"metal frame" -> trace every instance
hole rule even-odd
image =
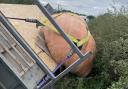
[[[1,81],[0,83],[0,87],[4,88],[2,89],[7,89],[2,83]]]
[[[17,81],[18,83],[20,80],[17,76],[9,67],[3,60],[2,62],[2,55],[0,53],[0,61],[6,69],[9,69],[6,71],[10,72],[11,75],[13,75],[13,78],[14,76]],[[5,85],[0,81],[0,87],[2,87],[2,89],[7,89]],[[26,87],[21,81],[22,86],[26,89]],[[18,85],[20,84],[15,84]],[[14,88],[14,87],[13,86],[13,88]],[[12,89],[12,88],[11,87],[11,89]]]
[[[77,66],[90,57],[91,57],[92,53],[90,52],[89,52],[84,55],[81,52],[75,44],[71,41],[63,30],[56,22],[52,17],[45,7],[41,4],[40,0],[36,0],[36,3],[40,9],[43,13],[53,25],[58,31],[61,35],[68,43],[74,52],[77,53],[78,57],[79,55],[79,59],[72,64],[62,72],[59,75],[55,76],[53,72],[52,74],[52,72],[47,66],[44,62],[41,61],[41,60],[29,46],[20,35],[13,26],[6,18],[2,13],[1,11],[0,14],[0,20],[5,26],[9,31],[15,38],[32,57],[37,63],[44,72],[45,70],[46,75],[50,76],[49,77],[49,82],[44,85],[40,82],[40,84],[35,88],[38,89],[44,89],[53,84],[59,79],[61,78],[76,67]]]
[[[0,20],[9,31],[21,45],[22,45],[25,50],[26,48],[26,50],[32,57],[37,63],[44,72],[45,70],[46,74],[47,74],[53,79],[55,79],[55,77],[52,72],[47,66],[44,62],[41,61],[41,60],[29,46],[25,41],[16,30],[13,26],[6,18],[2,13],[1,11],[0,14]]]
[[[89,51],[89,53],[85,54],[85,56],[84,56],[81,58],[80,58],[67,68],[57,76],[56,75],[56,79],[54,80],[49,81],[46,85],[43,86],[41,83],[38,87],[37,85],[37,89],[45,89],[52,85],[58,80],[63,77],[72,70],[74,69],[80,64],[84,61],[86,61],[84,60],[88,58],[92,55]]]
[[[53,25],[58,31],[61,35],[67,42],[69,44],[73,50],[73,51],[77,53],[79,57],[83,57],[83,55],[76,45],[71,41],[63,30],[57,23],[47,10],[43,5],[42,5],[40,0],[36,0],[38,1],[36,3],[42,12]]]
[[[38,85],[38,89],[43,89],[51,85],[57,81],[57,80],[61,78],[65,75],[72,70],[76,68],[76,66],[78,66],[80,64],[92,55],[92,54],[93,53],[89,52],[84,55],[83,55],[76,45],[71,41],[63,30],[57,23],[47,10],[43,5],[42,5],[40,0],[36,0],[36,3],[42,12],[52,24],[58,31],[60,34],[67,42],[75,53],[77,53],[77,54],[79,57],[80,58],[67,68],[61,73],[57,76],[56,75],[56,79],[54,80],[52,80],[44,86],[40,85],[39,87]]]

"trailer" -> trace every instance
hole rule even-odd
[[[55,84],[56,81],[60,79],[64,76],[69,72],[73,70],[73,69],[84,61],[92,55],[92,52],[87,52],[84,56],[80,51],[75,45],[67,36],[61,27],[59,27],[55,20],[53,18],[47,10],[41,3],[39,0],[37,0],[37,7],[36,5],[32,5],[28,6],[23,4],[20,8],[20,5],[0,5],[0,89],[45,89]],[[35,44],[35,40],[34,40],[37,35],[38,28],[37,30],[36,28],[36,24],[30,23],[26,23],[22,21],[16,22],[18,21],[10,20],[7,17],[9,16],[17,17],[16,16],[24,18],[28,18],[26,16],[33,18],[41,19],[41,17],[45,16],[55,27],[62,36],[69,44],[72,49],[79,57],[79,59],[67,68],[65,69],[61,72],[57,74],[56,73],[55,68],[56,70],[57,65],[53,59],[51,58]],[[37,11],[39,13],[37,13],[33,11]],[[23,9],[20,11],[21,7]],[[28,8],[29,10],[26,9]]]

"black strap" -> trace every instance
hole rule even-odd
[[[17,18],[9,17],[5,17],[8,19],[20,20],[31,23],[36,23],[36,27],[40,26],[44,26],[39,20],[35,19],[23,18]]]

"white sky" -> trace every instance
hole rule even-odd
[[[109,8],[111,9],[112,5],[113,5],[118,8],[120,8],[122,5],[127,6],[128,6],[128,0],[41,0],[44,1],[49,2],[54,8],[58,8],[58,5],[60,5],[60,7],[64,9],[68,9],[76,12],[88,15],[96,15],[104,13],[108,10],[106,9]]]

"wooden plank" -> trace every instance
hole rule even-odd
[[[14,20],[10,20],[10,21],[14,26],[19,33],[30,46],[35,52],[36,54],[40,54],[38,56],[42,59],[51,70],[54,70],[56,66],[57,65],[53,59],[52,59],[45,53],[36,45],[36,41],[38,34],[39,29],[36,28],[36,24],[30,23],[23,21]],[[43,19],[44,15],[42,13],[36,5],[25,5],[9,4],[0,4],[0,11],[2,11],[6,17],[24,18],[35,18],[41,20],[39,19]]]
[[[55,70],[56,64],[52,64],[56,61],[52,60],[53,59],[49,57],[46,53],[42,52],[38,54],[40,58],[44,61],[45,64],[49,64],[47,66],[51,69],[52,69],[53,72],[54,68]]]
[[[45,74],[44,71],[41,70],[38,65],[34,62],[33,61],[33,60],[26,52],[21,46],[15,39],[8,31],[4,25],[0,24],[0,49],[4,49],[6,51],[1,53],[0,52],[0,57],[3,62],[9,67],[11,71],[13,71],[20,80],[27,88],[28,89],[34,89],[37,85],[37,84],[42,78]],[[33,64],[29,66],[32,62]],[[7,75],[6,73],[5,77]],[[9,42],[11,41],[12,43]],[[29,59],[29,63],[28,62]]]

